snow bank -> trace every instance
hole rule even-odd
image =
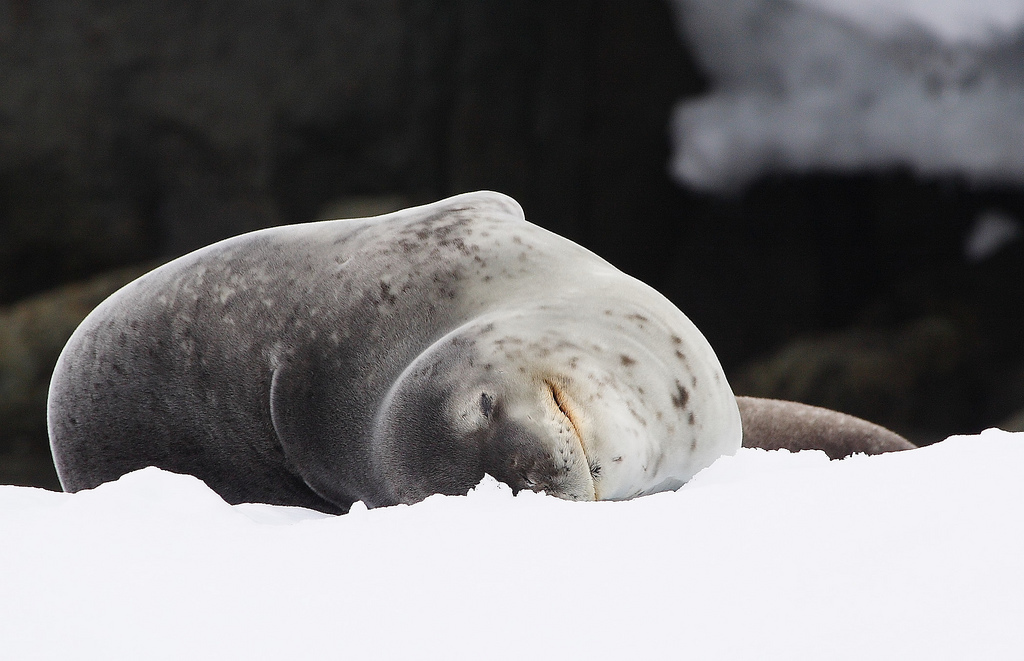
[[[924,175],[963,175],[976,181],[1024,183],[1024,5],[1014,0],[899,0],[673,0],[680,30],[712,81],[713,93],[679,104],[673,118],[674,154],[670,169],[678,181],[693,188],[711,190],[736,188],[770,171],[850,170],[907,165]]]
[[[194,478],[147,469],[88,492],[71,495],[20,487],[0,487],[0,636],[4,657],[21,659],[342,658],[496,659],[532,656],[551,658],[908,659],[1021,658],[1024,641],[1024,435],[992,431],[910,452],[829,462],[821,452],[790,453],[747,450],[720,460],[680,490],[620,503],[571,503],[528,492],[514,498],[505,486],[488,479],[467,497],[432,497],[417,505],[377,509],[335,518],[300,509],[255,505],[229,506]]]

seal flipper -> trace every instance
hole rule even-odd
[[[329,398],[328,393],[337,392],[331,389],[330,378],[322,366],[299,370],[294,364],[286,364],[274,370],[271,382],[269,404],[272,426],[291,470],[300,476],[307,486],[324,502],[325,508],[318,509],[335,513],[347,513],[353,502],[359,498],[348,492],[343,476],[331,474],[330,467],[340,465],[335,462],[330,441],[338,407]],[[344,444],[344,438],[339,438],[336,442]]]
[[[743,428],[743,447],[797,451],[808,449],[824,450],[830,459],[842,458],[855,453],[876,454],[911,449],[917,447],[901,436],[881,426],[850,415],[819,407],[788,401],[748,397],[737,397]]]

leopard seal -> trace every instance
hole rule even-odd
[[[197,476],[229,502],[266,502],[343,513],[357,500],[371,507],[415,502],[433,493],[463,494],[488,473],[517,490],[531,489],[574,500],[615,500],[676,488],[716,459],[741,447],[741,419],[737,403],[712,347],[689,319],[663,296],[577,244],[530,223],[515,200],[495,192],[476,192],[374,218],[315,222],[264,229],[221,241],[162,265],[113,294],[83,321],[62,351],[51,379],[47,416],[51,448],[62,486],[69,491],[87,489],[148,465]]]

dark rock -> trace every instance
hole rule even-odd
[[[918,444],[941,440],[949,428],[971,428],[974,423],[970,407],[972,383],[968,368],[971,343],[967,331],[955,322],[945,318],[929,317],[893,330],[854,329],[792,342],[771,357],[755,361],[733,374],[730,380],[737,394],[797,401],[848,413],[893,429]]]
[[[364,218],[386,214],[412,206],[409,200],[399,195],[384,196],[357,196],[340,198],[329,202],[321,206],[314,218],[320,220],[354,218]]]
[[[678,97],[699,88],[699,78],[674,34],[668,7],[658,0],[635,2],[453,0],[242,2],[236,0],[72,3],[41,0],[0,7],[0,174],[0,303],[116,265],[160,255],[174,256],[226,236],[274,224],[311,220],[328,201],[354,195],[399,195],[418,203],[473,189],[492,188],[517,196],[533,220],[594,247],[617,264],[651,279],[668,267],[668,250],[659,239],[681,194],[665,174],[667,113]]]
[[[1024,408],[1004,420],[1004,421],[995,426],[1001,429],[1008,431],[1019,432],[1024,432]]]

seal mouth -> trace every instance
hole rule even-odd
[[[598,500],[596,483],[595,479],[600,471],[600,467],[589,457],[580,428],[576,421],[570,399],[559,384],[552,380],[546,378],[544,382],[547,387],[552,400],[556,407],[567,420],[589,469],[591,487],[593,492],[594,500]]]

